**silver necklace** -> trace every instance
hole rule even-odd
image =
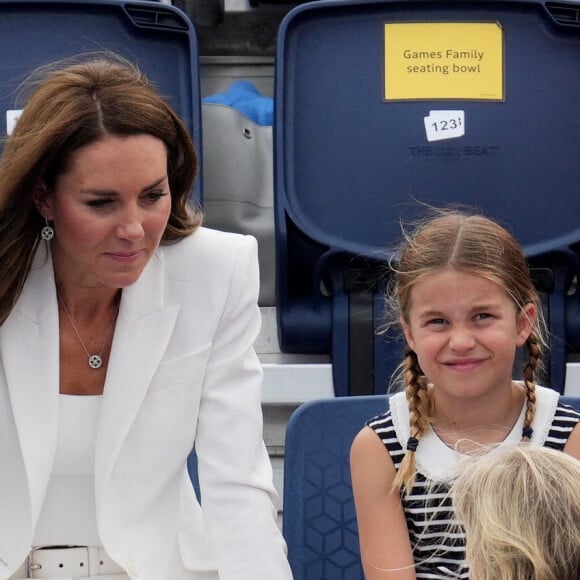
[[[88,364],[91,369],[99,369],[103,363],[102,356],[109,337],[110,332],[117,317],[119,309],[119,303],[117,306],[114,314],[108,327],[103,344],[99,353],[91,354],[86,347],[74,323],[73,319],[66,306],[66,305],[59,292],[56,293],[76,335],[80,344],[88,357]]]

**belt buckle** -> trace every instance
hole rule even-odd
[[[36,552],[42,548],[38,546],[33,546],[29,551],[26,561],[25,565],[26,571],[26,578],[35,578],[34,573],[38,570],[42,570],[42,564],[37,563],[33,563],[33,557]]]
[[[71,576],[75,578],[89,577],[89,550],[87,546],[74,546],[40,546],[32,547],[26,561],[26,569],[28,578],[48,578],[61,575]]]

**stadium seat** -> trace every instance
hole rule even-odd
[[[122,0],[45,0],[38,2],[27,0],[0,0],[0,46],[2,50],[2,66],[0,70],[0,136],[5,137],[14,115],[23,105],[17,100],[19,85],[35,67],[63,59],[106,50],[112,50],[137,63],[141,69],[154,83],[184,121],[199,151],[201,151],[201,116],[199,70],[197,40],[194,28],[188,17],[180,9],[162,3],[138,0],[129,2]],[[192,193],[194,199],[201,199],[201,183],[198,179]]]
[[[545,299],[546,313],[552,334],[549,378],[544,382],[563,393],[567,355],[576,347],[567,340],[578,335],[578,308],[568,309],[578,270],[577,246],[580,239],[579,153],[580,111],[580,77],[575,73],[580,55],[580,27],[571,25],[580,20],[580,4],[517,0],[470,2],[458,1],[324,0],[296,6],[286,16],[279,29],[275,76],[274,176],[277,282],[276,296],[280,347],[283,352],[331,355],[336,396],[385,393],[389,375],[400,358],[401,343],[391,336],[377,335],[384,316],[385,263],[393,257],[393,246],[400,237],[400,220],[407,222],[423,213],[423,205],[458,205],[476,209],[509,227],[523,246]],[[450,45],[463,33],[468,39],[461,66],[444,49],[428,51],[432,29],[420,30],[436,24],[451,25]],[[485,55],[479,64],[491,77],[469,72],[453,73],[453,66],[477,68],[477,45]],[[441,120],[462,124],[462,132],[441,140]],[[485,26],[492,39],[487,45],[477,34],[464,34],[469,26]],[[401,24],[420,27],[406,36],[399,34]],[[416,88],[411,77],[417,69],[425,83]],[[388,66],[407,59],[393,74]],[[483,86],[476,96],[470,92],[479,81]],[[434,91],[441,82],[445,88],[441,94]]]
[[[353,438],[368,419],[388,409],[388,398],[384,396],[366,396],[328,399],[303,403],[292,415],[287,426],[285,447],[283,532],[288,545],[289,557],[295,580],[364,580],[361,568],[356,517],[350,479],[349,452]]]
[[[361,563],[355,510],[350,478],[349,455],[350,447],[355,435],[369,418],[388,410],[388,398],[383,395],[343,397],[308,402],[299,407],[292,415],[288,424],[286,434],[284,478],[284,509],[283,530],[288,546],[288,553],[295,580],[364,580]],[[562,401],[580,410],[580,398],[562,397]]]

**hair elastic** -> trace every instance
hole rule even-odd
[[[531,439],[531,438],[533,434],[533,428],[529,426],[524,426],[522,432],[522,437],[525,438]]]
[[[409,437],[406,447],[407,451],[411,451],[416,452],[419,442],[418,438],[413,437]]]

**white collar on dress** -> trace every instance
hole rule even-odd
[[[458,465],[465,455],[449,447],[430,429],[420,441],[416,454],[417,470],[429,479],[439,482],[450,482],[458,473]],[[538,445],[543,445],[547,437],[554,415],[558,403],[559,395],[556,391],[545,387],[536,386],[536,410],[532,425],[533,431],[531,442]],[[404,391],[391,395],[389,403],[396,435],[401,446],[405,449],[410,433],[409,413],[407,400]],[[517,445],[521,440],[526,406],[524,401],[519,417],[510,433],[499,446]]]

